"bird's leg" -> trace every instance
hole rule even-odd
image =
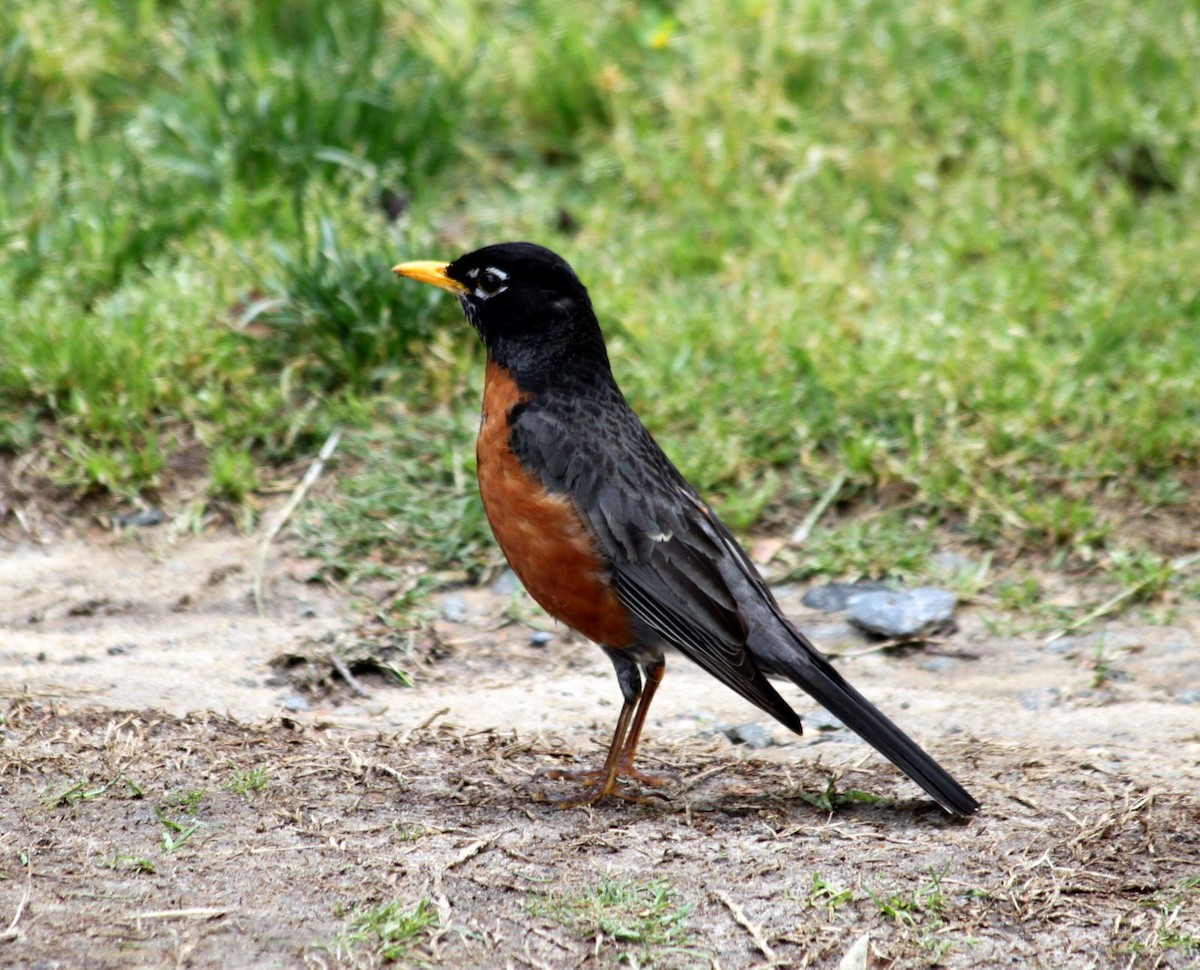
[[[540,776],[560,780],[572,780],[594,789],[579,797],[545,798],[566,808],[593,804],[608,796],[641,803],[649,799],[622,791],[618,783],[620,776],[628,777],[653,787],[660,787],[676,779],[670,776],[647,775],[633,767],[633,760],[651,700],[663,676],[664,664],[660,661],[647,671],[646,685],[643,690],[640,673],[636,665],[615,654],[610,654],[613,658],[625,699],[603,767],[579,771],[551,770],[539,772]]]
[[[677,782],[678,778],[672,775],[648,775],[634,768],[633,763],[641,734],[650,705],[665,672],[665,663],[661,661],[646,670],[646,682],[638,701],[632,724],[617,760],[617,771],[619,775],[632,778],[651,787],[661,787],[669,783]]]

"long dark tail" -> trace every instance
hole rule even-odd
[[[836,669],[792,626],[791,631],[800,643],[781,650],[774,644],[766,650],[751,649],[764,670],[786,676],[898,767],[948,812],[955,815],[971,815],[980,807],[975,798],[915,742],[842,677]]]

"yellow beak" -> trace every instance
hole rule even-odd
[[[469,292],[468,288],[458,281],[447,275],[448,264],[441,263],[434,261],[413,261],[402,263],[393,267],[393,272],[399,276],[405,277],[440,287],[457,295]]]

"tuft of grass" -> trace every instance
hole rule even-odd
[[[902,926],[915,927],[920,924],[928,933],[941,926],[947,903],[941,884],[949,868],[949,862],[940,869],[930,868],[930,880],[908,894],[878,895],[868,887],[868,892],[879,914]]]
[[[160,806],[154,805],[155,816],[163,827],[161,838],[161,845],[164,854],[172,854],[184,846],[201,827],[201,822],[195,821],[188,825],[168,818]]]
[[[1098,689],[1104,686],[1108,681],[1114,677],[1114,669],[1107,653],[1105,641],[1102,637],[1095,649],[1091,665],[1092,675],[1091,685],[1092,689]]]
[[[219,445],[209,454],[210,485],[208,490],[214,498],[240,504],[258,488],[257,468],[250,452],[244,449],[232,449],[225,445]]]
[[[137,872],[151,874],[155,872],[156,868],[153,862],[142,857],[118,851],[104,863],[110,868],[115,870],[130,869]]]
[[[802,800],[815,807],[830,813],[834,812],[838,807],[859,803],[873,804],[881,801],[880,797],[871,793],[855,789],[847,789],[843,791],[837,788],[837,778],[831,777],[827,783],[826,789],[818,794],[807,792],[799,792]]]
[[[803,899],[810,908],[823,908],[831,916],[838,907],[854,900],[853,891],[849,888],[836,888],[817,872],[813,872],[810,887],[806,897],[798,894],[795,898]]]
[[[245,769],[231,762],[229,766],[230,774],[225,787],[233,794],[248,798],[254,793],[264,789],[270,782],[270,770],[266,766],[261,766]]]
[[[187,790],[176,790],[169,794],[165,804],[170,807],[176,808],[188,815],[195,815],[199,809],[201,803],[207,795],[207,789],[202,788]]]
[[[996,589],[1001,607],[1009,611],[1027,611],[1033,608],[1041,601],[1042,595],[1041,585],[1035,575],[1018,575],[997,585]]]
[[[395,382],[397,366],[413,357],[432,336],[436,307],[427,294],[410,287],[398,287],[376,236],[354,225],[353,242],[343,238],[348,230],[326,215],[318,216],[315,241],[302,238],[295,248],[273,247],[274,266],[261,281],[262,295],[246,308],[237,321],[245,326],[257,323],[266,334],[258,350],[263,362],[290,369],[306,386],[366,397]]]
[[[423,899],[415,907],[405,908],[398,902],[357,909],[348,916],[345,929],[336,938],[330,947],[339,959],[365,947],[378,959],[384,962],[403,960],[438,928],[438,916],[430,900]]]
[[[97,787],[90,787],[87,779],[66,782],[59,786],[49,786],[42,792],[42,801],[45,808],[68,807],[99,798],[116,789],[125,789],[131,798],[139,799],[144,796],[143,790],[132,780],[123,775],[119,775],[112,780]]]
[[[562,925],[580,937],[597,939],[597,946],[606,938],[619,944],[638,945],[647,958],[654,959],[654,954],[685,947],[689,939],[686,920],[693,906],[689,903],[676,904],[674,888],[665,880],[638,883],[605,879],[599,886],[571,896],[554,893],[533,895],[527,904],[531,915],[546,917]]]
[[[925,518],[907,515],[902,508],[848,519],[829,528],[815,530],[802,549],[788,551],[780,557],[786,579],[802,579],[822,575],[855,579],[894,577],[903,580],[926,574],[932,569],[930,561],[935,549],[935,533],[933,525]]]
[[[1139,956],[1154,956],[1162,960],[1164,956],[1173,952],[1182,957],[1193,957],[1200,953],[1200,920],[1197,915],[1200,898],[1200,877],[1187,877],[1157,891],[1141,901],[1140,906],[1154,921],[1121,946],[1121,950]],[[1123,917],[1118,920],[1115,929],[1123,934],[1135,928],[1128,925],[1146,922],[1136,917]]]

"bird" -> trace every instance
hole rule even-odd
[[[566,259],[530,241],[487,245],[450,261],[406,261],[392,268],[398,276],[436,286],[454,294],[487,350],[477,449],[477,479],[484,510],[501,551],[531,597],[556,619],[598,645],[613,663],[623,703],[605,761],[599,769],[546,772],[554,780],[576,780],[579,795],[553,799],[567,806],[592,805],[607,797],[644,802],[623,780],[659,789],[671,778],[642,772],[633,765],[649,708],[664,675],[666,647],[674,649],[798,735],[802,720],[767,677],[790,679],[899,768],[950,815],[969,816],[980,807],[975,798],[914,741],[853,687],[782,611],[771,590],[732,533],[671,462],[628,403],[613,374],[604,337],[587,290]]]

